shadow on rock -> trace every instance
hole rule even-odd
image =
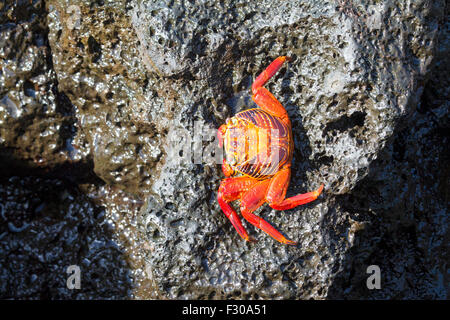
[[[418,109],[411,117],[396,128],[390,142],[381,150],[377,159],[371,164],[368,176],[359,182],[351,193],[336,197],[336,207],[342,209],[329,211],[322,221],[322,230],[330,230],[330,226],[334,226],[333,230],[323,236],[328,238],[330,247],[339,245],[341,237],[345,237],[351,246],[341,264],[336,263],[333,269],[336,275],[326,297],[333,299],[448,299],[448,283],[445,279],[448,269],[449,254],[447,246],[449,237],[448,222],[448,190],[449,172],[447,166],[449,161],[448,142],[448,104],[431,105],[427,102],[428,92],[434,90],[428,86]],[[374,273],[366,271],[370,265],[377,265],[380,269],[380,289],[368,289],[368,278]],[[348,212],[348,220],[344,222],[340,221],[339,212]]]
[[[16,167],[17,170],[9,170],[10,176],[4,174],[3,170],[0,179],[0,299],[121,299],[131,297],[131,278],[129,268],[125,260],[123,251],[114,239],[112,230],[105,218],[105,208],[96,205],[77,186],[69,177],[77,176],[83,178],[76,183],[97,181],[94,175],[89,177],[90,168],[86,165],[73,166],[71,171],[68,165],[50,170],[44,168]],[[67,268],[72,265],[80,266],[80,289],[68,289],[67,282],[71,273],[67,274]],[[73,173],[85,171],[82,176]],[[15,163],[21,163],[16,158]],[[11,164],[14,159],[9,158]]]

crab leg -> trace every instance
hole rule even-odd
[[[295,196],[285,199],[281,203],[277,204],[269,204],[273,209],[278,210],[288,210],[298,206],[304,204],[311,202],[317,199],[317,198],[320,194],[321,193],[324,186],[323,187],[323,183],[317,190],[303,194],[299,194]]]
[[[246,192],[256,184],[257,180],[247,177],[236,177],[234,178],[228,178],[223,180],[219,188],[218,195],[218,201],[221,208],[224,213],[231,222],[239,234],[244,240],[251,241],[256,241],[250,236],[249,236],[242,224],[239,217],[233,208],[228,203],[239,199],[244,192]]]
[[[284,121],[289,121],[288,115],[285,109],[279,101],[275,97],[275,96],[263,87],[259,87],[261,88],[255,89],[256,93],[252,97],[252,99],[260,108],[269,113],[280,118]]]
[[[257,89],[261,87],[278,71],[286,60],[290,61],[292,59],[290,58],[285,56],[281,56],[277,58],[257,77],[252,85],[252,90],[253,94],[255,94]]]
[[[242,214],[245,219],[256,227],[262,230],[278,241],[283,243],[292,245],[296,245],[296,242],[289,240],[285,237],[271,225],[266,221],[262,218],[252,213],[258,208],[266,201],[265,196],[271,180],[265,180],[259,182],[256,184],[244,194],[241,200],[241,205],[240,209]]]
[[[295,196],[285,199],[285,195],[289,184],[290,174],[290,168],[286,168],[281,170],[271,179],[271,183],[267,192],[267,196],[266,197],[267,201],[272,208],[276,210],[286,210],[291,209],[299,205],[305,204],[314,201],[321,193],[323,189],[323,183],[317,190],[303,194],[299,194]]]
[[[262,86],[279,70],[284,62],[289,58],[283,56],[276,59],[271,63],[267,69],[260,74],[255,81],[252,86],[252,90],[253,94],[252,98],[255,103],[265,111],[275,116],[279,117],[285,121],[290,123],[288,115],[285,109],[279,101],[275,97],[275,96]]]

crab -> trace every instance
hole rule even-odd
[[[284,244],[296,245],[296,242],[288,239],[262,218],[252,213],[266,202],[274,210],[288,210],[300,205],[316,200],[323,190],[323,184],[314,191],[285,198],[291,174],[291,168],[294,146],[290,120],[285,109],[279,101],[263,86],[282,66],[285,61],[291,61],[290,57],[280,56],[273,61],[256,79],[252,85],[252,99],[259,108],[248,109],[238,113],[220,126],[217,133],[219,146],[224,148],[225,155],[223,161],[222,170],[226,178],[222,180],[218,192],[218,202],[223,212],[230,221],[238,233],[244,240],[253,242],[256,240],[248,234],[235,210],[231,207],[230,203],[236,200],[240,200],[240,210],[242,215],[249,223],[262,230],[275,239]]]

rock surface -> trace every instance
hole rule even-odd
[[[154,196],[150,197],[144,211],[143,222],[153,240],[151,256],[153,273],[159,280],[161,293],[172,298],[326,298],[334,278],[342,273],[348,253],[354,245],[355,234],[365,226],[338,201],[366,177],[372,162],[380,153],[402,119],[410,116],[418,102],[424,85],[424,77],[432,60],[437,29],[438,6],[430,6],[419,14],[421,6],[387,5],[351,6],[347,4],[323,3],[303,6],[296,2],[263,3],[255,7],[238,2],[215,4],[168,6],[169,1],[158,1],[135,6],[133,23],[150,66],[149,70],[167,77],[192,79],[188,88],[179,87],[183,101],[177,101],[181,108],[171,127],[180,127],[194,133],[193,118],[208,127],[211,119],[219,125],[224,117],[219,112],[231,115],[242,107],[240,100],[248,101],[248,90],[252,80],[275,56],[287,54],[294,58],[287,71],[279,75],[268,86],[286,107],[291,117],[296,145],[291,193],[303,192],[315,188],[324,180],[326,195],[317,202],[284,214],[263,208],[259,213],[300,243],[298,248],[281,246],[263,234],[258,234],[259,243],[255,245],[243,243],[218,208],[214,194],[219,182],[217,166],[182,164],[175,157],[167,157],[158,180],[153,185]]]
[[[448,258],[448,133],[448,8],[443,1],[389,2],[389,4],[344,1],[312,2],[265,0],[256,5],[241,1],[91,1],[51,0],[24,7],[11,0],[0,6],[0,156],[11,168],[2,171],[0,249],[3,265],[17,265],[29,275],[28,279],[13,268],[4,268],[0,296],[7,298],[225,298],[317,299],[332,298],[448,298],[447,262]],[[325,192],[315,203],[279,213],[266,206],[257,212],[299,245],[295,248],[281,245],[265,234],[248,227],[249,232],[259,240],[255,245],[243,242],[219,208],[215,195],[222,178],[214,131],[227,117],[252,105],[249,89],[254,78],[278,55],[289,55],[294,59],[265,86],[284,104],[292,121],[295,144],[293,171],[288,195],[305,192],[325,182]],[[65,287],[67,264],[80,264],[86,284],[76,294]],[[367,290],[367,266],[379,264],[382,274],[382,290]],[[39,260],[39,267],[33,266],[34,257]],[[87,228],[77,232],[75,224]],[[26,245],[16,253],[19,242]],[[51,273],[60,275],[50,282]],[[77,243],[68,249],[67,242]]]
[[[32,177],[12,177],[0,182],[0,196],[2,200],[0,208],[2,223],[0,231],[0,255],[1,283],[0,290],[2,299],[88,299],[94,297],[100,299],[119,299],[131,294],[132,282],[129,267],[123,256],[124,251],[114,240],[111,225],[105,218],[105,210],[95,206],[89,198],[75,189],[66,186],[63,181],[55,179],[43,179]],[[81,268],[81,290],[69,290],[66,285],[69,276],[68,269],[72,264]]]
[[[5,163],[30,167],[37,167],[41,165],[55,165],[67,160],[66,150],[66,141],[70,136],[70,126],[71,118],[62,102],[64,95],[57,92],[57,79],[51,63],[52,56],[48,44],[46,29],[45,9],[42,2],[35,2],[32,7],[27,4],[12,4],[8,3],[2,4],[0,18],[0,140],[2,148],[1,158]],[[1,171],[7,170],[4,166]]]

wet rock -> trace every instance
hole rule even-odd
[[[68,1],[50,1],[46,2],[48,12],[49,41],[52,52],[53,65],[58,79],[58,89],[66,94],[73,105],[78,128],[73,144],[77,146],[79,152],[89,154],[93,161],[95,174],[106,182],[134,193],[145,193],[149,188],[152,172],[162,155],[160,148],[161,131],[164,126],[158,124],[162,119],[152,109],[158,102],[151,99],[157,94],[153,90],[140,63],[136,37],[130,24],[127,1],[114,2]]]
[[[213,160],[197,165],[191,161],[180,162],[173,143],[166,143],[164,164],[143,212],[142,223],[153,245],[149,258],[162,296],[172,298],[325,298],[334,279],[342,270],[347,254],[355,244],[358,232],[364,228],[340,203],[340,195],[348,194],[365,179],[373,161],[385,147],[400,123],[412,115],[423,91],[429,66],[433,59],[439,20],[444,2],[424,1],[409,5],[399,2],[385,4],[325,3],[304,5],[294,2],[267,1],[256,6],[237,2],[210,2],[192,6],[187,2],[140,2],[133,8],[133,25],[140,40],[142,59],[149,71],[178,86],[179,97],[174,103],[176,112],[166,137],[181,136],[175,131],[194,133],[197,125],[209,131],[223,122],[225,118],[248,106],[241,102],[250,102],[248,90],[253,79],[278,55],[291,55],[294,59],[285,72],[280,72],[267,86],[285,106],[292,120],[296,148],[293,165],[293,175],[288,195],[311,190],[324,181],[326,193],[315,203],[283,213],[263,208],[258,213],[301,244],[295,248],[280,245],[264,234],[257,233],[258,245],[243,243],[216,204],[216,192],[221,178],[219,166]]]
[[[448,243],[450,232],[448,227],[449,221],[448,203],[449,199],[449,172],[447,164],[450,156],[447,146],[449,139],[448,133],[450,100],[448,72],[449,64],[450,36],[448,20],[444,18],[439,21],[440,28],[433,65],[420,102],[412,115],[399,123],[389,144],[379,152],[378,159],[371,164],[368,177],[359,182],[354,191],[347,195],[337,198],[344,211],[348,212],[353,222],[360,230],[355,239],[355,243],[342,264],[342,270],[336,277],[329,291],[329,298],[371,299],[448,299],[449,294],[447,262],[449,258]],[[366,290],[366,267],[373,264],[379,265],[381,272],[381,290]]]
[[[19,273],[9,267],[2,268],[2,297],[97,298],[296,298],[443,298],[446,294],[445,280],[448,186],[447,162],[448,82],[440,68],[447,66],[448,26],[442,22],[444,1],[391,2],[387,4],[335,1],[305,4],[299,1],[263,1],[253,5],[243,1],[214,1],[194,3],[190,1],[47,1],[24,7],[14,1],[0,7],[0,49],[2,161],[26,160],[23,165],[36,174],[31,160],[42,154],[47,162],[40,164],[39,174],[20,180],[12,172],[4,173],[0,191],[3,223],[0,230],[1,263],[27,272]],[[217,127],[233,114],[252,105],[249,89],[254,78],[278,55],[290,55],[294,59],[265,86],[284,104],[292,121],[295,144],[293,174],[287,195],[306,192],[325,182],[325,193],[314,203],[281,213],[265,206],[256,212],[298,243],[298,247],[284,246],[243,222],[259,243],[251,244],[242,241],[217,205],[216,193],[222,177],[220,153],[215,136]],[[90,270],[83,291],[67,292],[65,267],[74,260]],[[366,267],[374,263],[381,267],[383,291],[366,290]],[[86,163],[75,170],[55,170],[54,164],[67,161]],[[429,74],[433,58],[437,70]]]
[[[10,169],[19,166],[53,166],[68,160],[69,156],[66,146],[67,139],[71,137],[71,124],[73,120],[70,113],[70,107],[64,102],[64,96],[56,90],[57,83],[55,74],[52,68],[51,55],[48,46],[45,9],[43,1],[34,1],[32,5],[22,2],[7,1],[0,9],[0,142],[1,158]],[[2,168],[1,172],[9,170]]]
[[[448,79],[436,86],[436,82],[428,83],[418,110],[404,123],[407,127],[396,129],[392,143],[386,146],[379,154],[377,160],[372,163],[368,177],[359,182],[354,191],[337,199],[340,208],[350,216],[352,226],[350,230],[357,228],[354,244],[341,265],[342,269],[337,275],[329,291],[329,298],[372,299],[447,299],[449,287],[446,278],[446,266],[449,256],[447,245],[450,232],[448,228],[448,206],[449,174],[446,164],[450,158],[446,146],[448,142],[448,101],[441,104],[436,104],[443,96],[436,100],[427,100],[431,92],[446,92]],[[367,278],[365,273],[368,265],[379,265],[381,272],[381,290],[368,290],[365,283]],[[437,68],[433,74],[438,78],[442,70]],[[335,243],[339,240],[335,237],[331,242]]]
[[[86,299],[94,297],[101,299],[123,298],[131,294],[131,275],[124,259],[122,250],[113,239],[112,229],[107,220],[104,209],[96,206],[83,194],[60,180],[31,177],[12,177],[0,182],[0,269],[1,274],[0,297],[6,299]],[[72,273],[67,272],[68,267],[74,265],[80,267],[80,289],[68,289],[67,284],[68,278]]]
[[[0,231],[1,297],[27,299],[47,298],[58,299],[124,298],[133,297],[131,281],[140,285],[138,292],[144,292],[147,297],[153,297],[143,260],[139,258],[141,248],[145,250],[145,243],[138,242],[133,221],[139,202],[131,197],[105,185],[93,173],[89,146],[77,121],[75,109],[67,95],[58,89],[58,82],[53,63],[54,56],[49,45],[46,9],[43,1],[24,2],[8,1],[0,4],[0,91],[1,95],[0,112],[1,117],[0,132]],[[66,271],[70,265],[79,265],[81,273],[81,289],[69,290],[66,285],[69,275]]]
[[[408,113],[408,107],[418,103],[417,97],[423,90],[423,78],[432,59],[437,29],[435,18],[442,3],[420,2],[410,6],[399,2],[369,5],[329,2],[317,4],[303,4],[299,2],[269,1],[251,5],[244,1],[220,2],[206,2],[199,5],[188,2],[156,1],[152,2],[141,1],[133,9],[133,24],[140,41],[143,62],[149,66],[149,71],[172,77],[181,77],[207,80],[213,88],[212,96],[204,96],[204,101],[225,94],[228,99],[239,93],[247,92],[253,77],[263,70],[271,60],[280,55],[289,55],[295,58],[288,71],[275,79],[268,87],[283,101],[291,116],[294,128],[303,126],[304,130],[297,130],[295,140],[298,148],[308,140],[310,147],[302,157],[314,162],[327,184],[328,192],[340,194],[352,189],[357,181],[366,175],[368,166],[393,132],[398,117]],[[302,167],[302,172],[309,171],[309,167]]]

